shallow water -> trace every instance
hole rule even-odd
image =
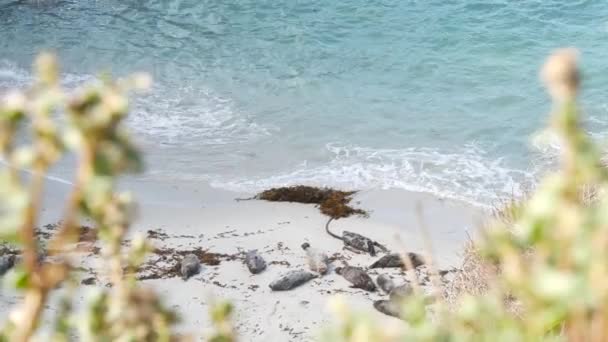
[[[532,182],[544,167],[544,154],[531,148],[529,136],[543,125],[550,107],[536,76],[544,58],[555,47],[576,46],[581,50],[585,75],[584,100],[590,130],[600,136],[608,123],[603,87],[608,83],[605,42],[608,37],[608,5],[600,1],[438,1],[233,1],[138,1],[48,0],[12,1],[0,0],[0,89],[26,85],[32,79],[28,69],[37,50],[53,49],[61,58],[68,88],[92,79],[99,70],[121,75],[140,70],[151,72],[157,82],[150,93],[135,99],[130,124],[148,155],[148,178],[205,181],[219,187],[250,191],[274,185],[301,183],[367,188],[399,188],[428,191],[480,203],[521,191],[522,185]]]

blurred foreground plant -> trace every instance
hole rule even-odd
[[[136,285],[133,271],[138,267],[149,247],[144,239],[136,237],[127,249],[122,244],[133,217],[133,202],[130,194],[115,192],[115,183],[118,176],[126,172],[136,172],[142,169],[140,155],[121,125],[128,112],[128,102],[124,94],[131,89],[147,88],[151,80],[142,75],[114,82],[107,80],[67,93],[60,85],[57,65],[52,55],[42,54],[36,61],[37,80],[29,91],[8,93],[0,105],[0,149],[4,163],[0,173],[0,238],[21,247],[22,261],[12,272],[15,287],[24,292],[23,302],[13,309],[1,333],[1,340],[20,341],[30,340],[38,329],[42,313],[51,291],[66,283],[73,269],[67,253],[73,250],[78,240],[81,219],[88,218],[95,222],[102,248],[103,259],[107,261],[111,290],[102,290],[89,304],[86,316],[73,317],[69,298],[63,299],[54,339],[69,340],[72,318],[78,318],[83,338],[104,341],[115,340],[168,341],[172,335],[170,327],[176,320],[175,314],[164,307],[155,293]],[[77,155],[77,170],[60,228],[45,247],[44,256],[34,230],[37,225],[46,174],[51,166],[69,151]]]
[[[487,232],[486,236],[478,245],[481,255],[500,270],[485,293],[474,296],[463,295],[451,311],[442,301],[436,304],[431,315],[419,297],[415,295],[404,300],[401,317],[409,324],[393,329],[356,318],[346,310],[339,310],[342,321],[326,330],[326,341],[403,341],[407,340],[442,341],[534,341],[542,340],[569,341],[608,341],[608,195],[608,171],[602,164],[600,152],[581,128],[580,115],[576,102],[580,80],[575,50],[559,50],[547,60],[541,74],[555,105],[549,129],[560,139],[561,150],[560,169],[544,178],[528,200],[510,209],[509,220],[499,219]],[[593,189],[594,198],[591,202],[588,197],[589,189]],[[511,308],[515,304],[518,308],[517,313]]]

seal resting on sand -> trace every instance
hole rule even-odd
[[[387,294],[391,292],[395,287],[395,285],[391,277],[385,274],[381,274],[376,278],[376,282],[379,288],[383,290]]]
[[[307,242],[301,245],[302,249],[306,252],[310,270],[318,273],[323,275],[327,273],[329,266],[329,260],[328,256],[324,253],[314,248],[311,248],[310,244]]]
[[[200,269],[200,262],[197,256],[193,254],[188,254],[181,260],[181,267],[180,272],[181,270],[182,279],[186,280],[194,275],[199,273]]]
[[[373,305],[376,310],[390,316],[401,318],[402,303],[405,298],[413,293],[412,287],[408,283],[395,287],[390,291],[389,300],[379,300],[374,302]]]
[[[15,265],[17,259],[15,255],[9,254],[8,255],[4,255],[0,257],[0,275],[3,275]]]
[[[331,236],[344,242],[345,247],[356,251],[368,253],[372,256],[376,256],[376,247],[384,252],[388,251],[384,246],[373,240],[357,233],[347,231],[343,231],[341,236],[336,235],[329,230],[329,226],[331,222],[334,218],[332,216],[327,222],[325,226],[327,233]]]
[[[409,296],[413,293],[413,289],[411,285],[408,283],[406,283],[399,286],[393,288],[390,292],[389,296],[389,300],[396,302],[400,302],[404,299]]]
[[[257,250],[252,250],[248,252],[247,251],[245,258],[245,263],[252,274],[258,274],[265,270],[267,266],[266,262],[265,261],[257,252]]]
[[[424,265],[425,263],[422,257],[416,253],[408,252],[405,256],[398,253],[393,253],[385,255],[373,263],[369,268],[394,268],[398,267],[400,268],[407,269],[408,267],[407,263],[404,262],[403,258],[406,257],[410,260],[413,267],[416,268],[419,266]]]
[[[401,308],[399,304],[390,300],[378,300],[373,302],[373,305],[375,309],[382,313],[393,317],[400,318],[401,314]]]
[[[283,291],[290,290],[303,284],[310,280],[318,277],[318,275],[312,273],[304,270],[294,270],[286,273],[268,285],[274,291]]]
[[[348,266],[340,267],[335,269],[336,273],[342,276],[348,281],[353,284],[352,287],[359,288],[372,292],[376,291],[376,287],[371,278],[364,270],[358,267]]]

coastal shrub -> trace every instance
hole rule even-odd
[[[484,259],[473,262],[496,266],[496,277],[483,277],[485,288],[474,295],[462,295],[451,309],[440,298],[431,311],[424,305],[420,295],[415,295],[403,301],[401,317],[409,324],[387,327],[352,314],[340,301],[332,306],[340,318],[337,323],[328,328],[324,336],[326,341],[394,341],[398,340],[485,341],[604,341],[608,339],[608,197],[606,191],[608,184],[608,172],[602,163],[600,151],[581,127],[581,114],[575,101],[581,85],[575,51],[568,49],[558,51],[548,58],[541,73],[543,80],[555,104],[549,128],[559,139],[561,151],[559,169],[545,176],[529,197],[506,212],[486,231],[484,238],[474,246],[479,249],[471,254]]]
[[[0,332],[0,341],[27,341],[39,336],[41,317],[53,291],[62,288],[55,321],[46,337],[59,341],[73,340],[77,335],[81,340],[100,341],[166,341],[179,339],[172,328],[178,317],[176,313],[168,309],[154,291],[138,284],[135,273],[151,246],[142,236],[135,236],[128,244],[125,238],[134,215],[134,201],[129,193],[116,191],[115,187],[118,176],[128,172],[139,172],[142,168],[142,157],[122,125],[128,111],[127,91],[147,88],[151,82],[145,74],[115,81],[105,78],[70,92],[61,87],[57,63],[51,54],[41,54],[35,62],[36,82],[25,92],[14,91],[5,96],[0,104],[0,152],[3,158],[0,173],[0,239],[4,242],[0,263],[9,268],[16,264],[3,278],[22,294],[22,300],[10,312]],[[95,237],[99,241],[109,284],[93,293],[83,309],[75,310],[72,298],[78,284],[76,267],[71,262],[70,253],[76,251],[76,243],[82,240],[83,231],[80,224],[83,219],[93,222]],[[47,171],[69,153],[76,156],[75,175],[60,226],[44,242],[37,228]],[[231,306],[221,303],[212,307],[213,321],[217,324],[215,341],[230,341],[227,320]]]

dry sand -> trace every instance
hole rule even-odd
[[[144,280],[141,285],[152,287],[165,296],[167,304],[179,312],[182,319],[178,330],[203,338],[209,325],[208,305],[214,298],[231,300],[235,306],[234,324],[242,341],[303,341],[314,340],[323,325],[331,318],[326,309],[329,297],[339,294],[355,309],[365,311],[379,320],[399,321],[374,311],[372,301],[383,297],[380,292],[371,294],[362,290],[350,288],[349,283],[333,272],[290,291],[272,292],[267,285],[281,274],[293,269],[306,268],[305,252],[299,246],[306,241],[316,248],[338,257],[333,266],[341,266],[343,262],[356,266],[368,266],[377,258],[344,250],[340,241],[327,235],[323,227],[327,219],[312,205],[255,201],[237,201],[233,199],[252,196],[213,189],[205,185],[181,184],[159,184],[155,182],[130,180],[124,185],[135,193],[141,206],[139,218],[131,231],[145,233],[151,229],[167,235],[151,240],[156,246],[183,249],[200,247],[213,252],[233,255],[256,248],[269,264],[267,270],[257,275],[251,275],[241,260],[222,259],[219,265],[203,265],[201,273],[186,282],[179,278]],[[432,195],[394,190],[361,191],[354,197],[353,204],[370,212],[369,218],[353,217],[333,221],[331,230],[339,233],[344,229],[362,234],[380,242],[393,251],[426,252],[422,231],[428,232],[439,270],[459,266],[461,246],[485,215],[482,210],[461,202],[438,198]],[[47,192],[41,224],[55,222],[70,185],[52,180]],[[94,270],[97,275],[97,286],[103,286],[104,278],[98,257],[87,254],[82,260],[83,265]],[[5,318],[11,305],[17,301],[18,296],[4,288],[0,294],[0,313]],[[397,284],[405,281],[406,275],[398,269],[369,271],[373,278],[380,273],[390,273]],[[80,303],[97,287],[85,285],[76,295],[76,302]],[[51,304],[47,310],[46,321],[51,320],[55,305]],[[83,278],[91,276],[83,273]]]

